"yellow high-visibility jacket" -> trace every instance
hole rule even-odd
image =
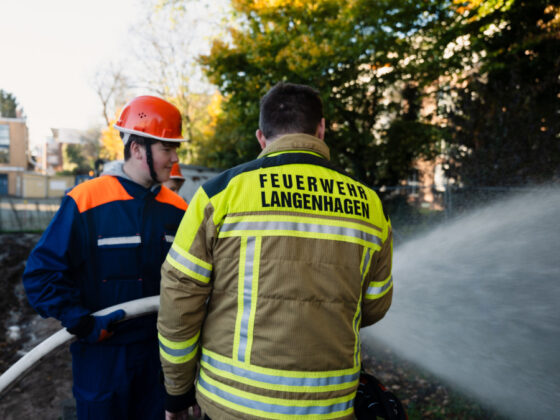
[[[174,396],[188,392],[195,382],[197,362],[201,364],[196,389],[198,403],[213,420],[270,418],[275,419],[351,419],[360,370],[360,328],[374,323],[384,316],[392,300],[392,238],[391,227],[376,193],[365,185],[338,171],[329,162],[329,149],[322,140],[305,134],[292,134],[281,137],[269,145],[257,159],[226,171],[206,183],[197,191],[183,219],[162,269],[161,300],[158,322],[161,358],[167,391]]]

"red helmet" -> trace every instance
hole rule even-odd
[[[185,180],[185,177],[182,175],[180,167],[178,163],[174,163],[171,169],[170,175],[170,179],[174,179]]]
[[[130,134],[133,134],[162,141],[181,142],[187,141],[182,136],[182,119],[179,110],[172,104],[160,98],[152,96],[140,96],[135,98],[125,105],[117,122],[114,127],[125,135],[122,140],[126,143]]]

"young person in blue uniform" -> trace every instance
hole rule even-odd
[[[139,96],[127,104],[115,126],[120,132],[125,146],[125,161],[102,176],[77,185],[64,197],[60,208],[29,257],[23,277],[24,286],[30,303],[42,317],[53,317],[78,338],[71,346],[74,383],[73,388],[79,419],[164,419],[164,390],[160,378],[160,365],[155,314],[119,322],[126,315],[121,309],[101,317],[90,315],[98,310],[123,302],[159,294],[161,266],[167,254],[187,205],[183,199],[161,184],[169,178],[172,166],[178,161],[177,148],[183,140],[181,133],[182,118],[179,111],[171,104],[154,96]]]

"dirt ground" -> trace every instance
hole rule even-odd
[[[32,248],[38,241],[40,236],[36,234],[0,234],[0,288],[3,292],[0,296],[0,372],[4,372],[28,351],[60,328],[59,322],[53,319],[43,319],[28,305],[21,282],[21,278],[27,257]],[[63,417],[63,406],[71,404],[71,376],[70,357],[67,346],[62,346],[33,367],[25,376],[0,396],[0,418],[5,420],[29,418],[58,419]]]
[[[21,277],[28,254],[39,239],[38,234],[0,234],[0,288],[3,292],[0,296],[0,373],[4,372],[24,354],[61,327],[57,320],[40,318],[28,305],[21,282]],[[410,419],[449,419],[498,420],[499,416],[459,394],[435,378],[398,358],[387,348],[380,346],[364,348],[364,364],[367,370],[379,378],[383,384],[402,400]],[[20,380],[0,396],[0,419],[8,420],[25,419],[72,419],[71,369],[68,345],[64,345],[37,364]]]

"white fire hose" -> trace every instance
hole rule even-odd
[[[0,376],[0,399],[5,391],[20,377],[48,354],[63,344],[76,337],[69,333],[66,329],[62,329],[46,339],[26,354]],[[93,315],[105,315],[116,310],[121,309],[125,311],[125,317],[121,320],[125,320],[157,312],[159,308],[159,295],[122,303],[106,308],[94,313]]]

